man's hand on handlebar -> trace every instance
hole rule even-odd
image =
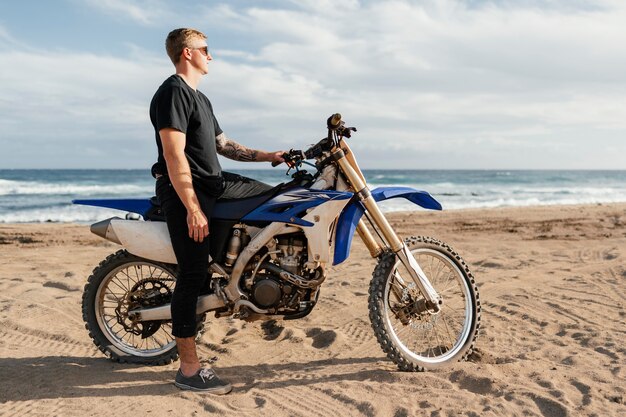
[[[287,152],[282,152],[280,160],[271,163],[273,167],[277,166],[284,161],[291,169],[296,165],[298,161],[302,160],[304,156],[301,150],[295,150],[291,149],[291,150]]]
[[[267,161],[271,163],[273,165],[271,166],[276,166],[280,164],[281,163],[285,162],[284,156],[286,153],[286,151],[277,151],[273,152],[268,152],[267,155]]]

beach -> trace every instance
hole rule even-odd
[[[209,317],[199,347],[200,357],[217,369],[221,377],[233,383],[233,393],[223,396],[179,391],[172,382],[179,363],[156,367],[117,364],[107,359],[93,344],[84,327],[81,310],[82,289],[94,266],[121,247],[90,234],[88,225],[65,223],[0,223],[0,416],[101,416],[112,415],[189,416],[205,414],[255,416],[456,416],[626,416],[625,394],[626,334],[626,203],[468,209],[437,212],[416,211],[387,213],[391,223],[403,236],[418,235],[431,236],[449,243],[466,261],[477,279],[482,309],[480,334],[470,359],[443,370],[414,373],[401,372],[385,357],[372,332],[367,310],[368,288],[375,261],[361,242],[356,238],[348,261],[331,268],[315,310],[303,320],[247,323],[239,320]]]

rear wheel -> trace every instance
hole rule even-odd
[[[451,247],[444,243],[428,237],[413,237],[406,240],[409,249],[437,292],[443,299],[442,309],[437,313],[433,314],[426,309],[426,303],[416,284],[404,266],[394,254],[390,253],[382,256],[374,272],[370,288],[369,304],[370,318],[378,340],[384,352],[403,371],[420,371],[439,368],[460,360],[466,359],[471,352],[478,333],[480,318],[480,307],[478,291],[474,278],[465,262]]]
[[[90,336],[98,348],[114,361],[132,363],[158,365],[167,364],[178,358],[178,354],[175,341],[171,333],[171,321],[140,322],[131,320],[127,314],[131,310],[144,307],[156,307],[170,302],[175,285],[175,273],[172,266],[137,257],[124,250],[120,250],[103,261],[95,268],[84,289],[82,304],[83,318]]]

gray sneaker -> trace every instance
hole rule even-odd
[[[175,385],[182,390],[188,390],[206,392],[221,395],[229,393],[232,389],[231,384],[221,380],[212,369],[206,368],[202,368],[194,375],[190,377],[187,377],[183,375],[180,368],[176,375],[175,381]]]

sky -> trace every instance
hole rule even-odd
[[[175,71],[164,50],[165,35],[174,28],[190,26],[206,33],[213,60],[199,87],[210,99],[221,126],[229,137],[251,148],[273,150],[306,148],[324,136],[326,118],[337,111],[358,131],[349,143],[363,169],[626,169],[626,2],[621,0],[275,0],[260,1],[94,0],[19,0],[0,3],[0,168],[149,168],[156,159],[156,145],[148,114],[149,101],[161,82]],[[266,168],[260,164],[242,164],[222,159],[223,168]]]

